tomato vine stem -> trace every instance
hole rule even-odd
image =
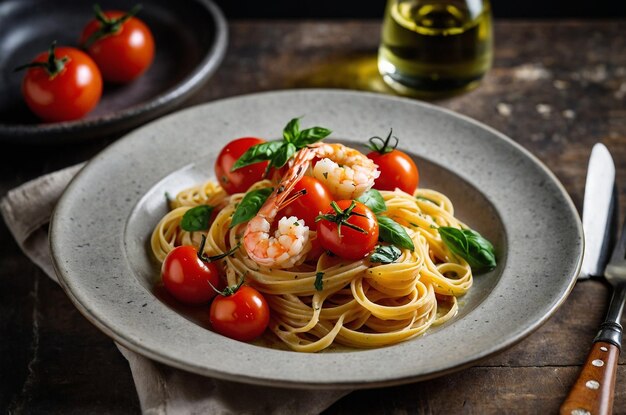
[[[141,4],[137,4],[129,11],[120,17],[113,19],[107,17],[102,10],[99,4],[94,4],[93,8],[94,10],[96,20],[100,23],[99,29],[92,33],[82,46],[83,49],[87,49],[97,41],[107,36],[118,33],[121,29],[124,23],[137,14],[142,8]]]
[[[358,216],[367,218],[367,216],[363,214],[359,213],[353,211],[356,206],[356,201],[353,200],[350,206],[344,210],[339,207],[335,201],[331,201],[331,206],[335,212],[334,214],[331,213],[318,215],[315,220],[317,222],[321,220],[326,220],[337,224],[337,233],[341,238],[341,227],[346,226],[363,234],[367,234],[367,231],[360,227],[356,225],[349,223],[348,220],[351,216]]]
[[[48,50],[48,56],[46,62],[33,62],[22,65],[15,68],[14,72],[20,71],[24,69],[31,68],[41,68],[45,70],[51,78],[52,78],[59,74],[64,68],[66,63],[70,61],[69,57],[65,56],[59,59],[57,59],[55,52],[56,45],[57,41],[53,41],[50,46]]]
[[[381,154],[382,155],[387,154],[395,150],[399,142],[398,138],[392,135],[392,129],[390,129],[388,136],[384,139],[378,136],[372,137],[368,140],[370,144],[367,145],[368,148]],[[392,144],[390,144],[392,138],[396,141]]]
[[[206,235],[203,234],[200,246],[197,252],[198,258],[202,261],[207,263],[214,262],[218,260],[222,259],[231,255],[239,249],[242,243],[239,243],[228,251],[224,253],[212,256],[208,256],[204,253],[204,249],[206,242]]]

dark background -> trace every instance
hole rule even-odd
[[[228,18],[235,19],[252,19],[256,18],[283,19],[289,18],[306,19],[317,19],[321,18],[332,19],[367,18],[378,18],[382,17],[386,1],[382,0],[268,0],[264,1],[254,0],[216,0]],[[621,0],[491,0],[494,16],[504,18],[613,18],[626,16],[626,1]]]

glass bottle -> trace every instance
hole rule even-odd
[[[378,64],[379,71],[386,83],[397,92],[401,94],[429,99],[452,95],[475,88],[491,66],[492,59],[493,41],[490,4],[488,0],[388,0],[382,27],[382,41],[379,49]]]

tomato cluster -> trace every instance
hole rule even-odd
[[[263,296],[254,288],[247,286],[226,287],[222,291],[223,283],[214,261],[224,256],[207,257],[201,253],[204,247],[204,241],[198,251],[192,246],[179,246],[170,251],[162,265],[161,275],[163,283],[168,292],[178,300],[186,304],[194,305],[205,304],[212,300],[209,317],[214,331],[231,338],[242,341],[249,341],[261,335],[267,327],[269,322],[269,306]]]
[[[314,246],[315,251],[327,250],[336,255],[348,259],[361,259],[368,255],[374,248],[378,239],[378,224],[375,216],[368,207],[358,202],[347,214],[343,215],[353,201],[347,200],[337,201],[335,205],[339,207],[340,212],[332,206],[333,198],[329,190],[318,180],[309,176],[304,176],[292,189],[290,194],[286,199],[292,201],[278,212],[277,217],[292,216],[302,219],[309,228],[317,230],[317,238],[314,243],[319,246]],[[220,183],[229,194],[246,192],[249,187],[266,177],[268,161],[258,162],[233,171],[232,168],[236,161],[253,146],[265,143],[262,139],[251,137],[244,137],[232,141],[226,145],[218,155],[215,165],[215,173]]]
[[[103,80],[112,83],[124,83],[132,81],[145,72],[151,64],[154,57],[154,42],[150,29],[140,20],[133,15],[139,10],[135,8],[128,13],[114,10],[104,12],[95,6],[96,17],[87,23],[80,38],[80,43],[83,50],[71,47],[56,47],[54,41],[48,52],[38,54],[31,63],[21,66],[16,69],[28,69],[22,81],[22,93],[29,108],[44,121],[51,122],[71,121],[81,118],[96,107],[101,97],[103,88]]]

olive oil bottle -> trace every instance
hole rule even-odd
[[[427,98],[436,98],[451,95],[465,91],[477,86],[483,76],[491,66],[493,47],[490,4],[488,0],[388,0],[382,30],[382,42],[379,50],[378,63],[379,71],[388,85],[401,94]]]

